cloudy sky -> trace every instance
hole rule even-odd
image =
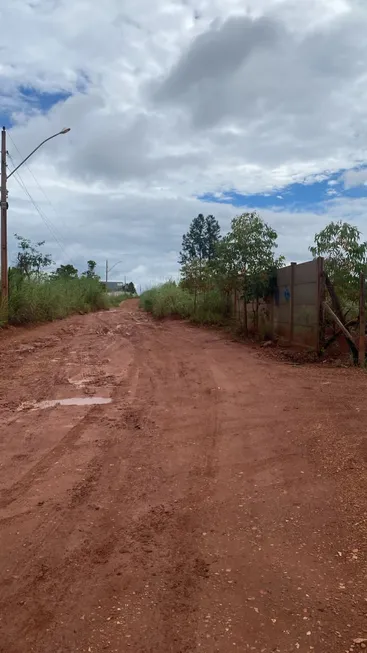
[[[233,215],[255,208],[279,232],[279,249],[290,260],[307,260],[313,234],[331,220],[343,218],[357,225],[367,238],[365,219],[367,212],[367,0],[153,0],[4,0],[0,0],[1,47],[0,66],[0,118],[8,130],[9,171],[43,139],[67,126],[72,131],[47,143],[20,172],[9,180],[9,229],[11,258],[15,253],[14,232],[36,240],[45,240],[57,264],[72,262],[82,271],[88,258],[96,259],[101,275],[107,257],[111,266],[120,261],[110,279],[131,278],[142,286],[177,275],[177,257],[183,234],[196,213],[214,213],[226,231]]]

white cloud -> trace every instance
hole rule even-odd
[[[72,127],[70,134],[51,141],[33,158],[32,169],[56,209],[56,215],[25,168],[21,173],[28,187],[56,229],[61,246],[54,250],[59,262],[71,256],[80,267],[91,256],[103,267],[104,258],[126,261],[116,269],[123,275],[136,274],[138,283],[175,274],[177,254],[183,232],[197,212],[214,212],[226,228],[237,209],[227,205],[203,204],[194,197],[210,191],[219,199],[231,188],[244,193],[271,192],[295,181],[323,179],[331,172],[350,168],[365,159],[367,82],[364,67],[367,56],[367,5],[355,0],[248,0],[245,11],[242,0],[156,0],[105,0],[100,4],[85,0],[0,0],[0,11],[3,29],[0,75],[0,112],[11,111],[17,123],[10,135],[24,156],[41,140],[65,125]],[[306,257],[310,226],[320,229],[329,217],[343,217],[341,211],[360,221],[359,203],[342,204],[328,204],[327,214],[263,212],[280,230],[287,255],[293,259],[302,251]],[[9,230],[40,239],[48,235],[46,227],[13,179],[10,184]],[[73,95],[45,113],[26,106],[19,90],[24,85],[42,92],[69,92]],[[354,184],[361,171],[346,173],[345,184]],[[18,162],[19,156],[10,141],[7,148]],[[152,101],[152,89],[156,90],[156,101]]]
[[[353,170],[347,171],[344,175],[344,182],[345,188],[349,189],[355,187],[366,185],[367,181],[367,169],[361,169],[359,170]]]

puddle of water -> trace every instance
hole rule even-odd
[[[92,397],[78,397],[62,399],[48,400],[40,402],[34,406],[34,409],[45,409],[56,406],[76,406],[108,404],[112,402],[111,398],[98,397],[94,396]]]

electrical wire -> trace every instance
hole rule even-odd
[[[36,184],[53,210],[59,222],[65,229],[65,226],[53,203],[51,201],[46,192],[42,187],[29,166],[28,163],[23,164],[28,170]],[[20,157],[22,157],[21,153],[10,133],[8,132],[8,136],[12,144]],[[62,234],[55,225],[53,225],[56,232],[58,232],[60,238],[62,239]],[[10,156],[9,154],[9,158],[11,158]],[[51,218],[50,221],[51,223]]]
[[[23,180],[18,172],[14,174],[14,177],[20,186],[26,194],[40,217],[45,224],[53,238],[60,248],[63,253],[68,257],[68,255],[63,245],[60,241],[53,227],[52,223],[38,205],[27,188]],[[12,160],[10,156],[8,157]]]

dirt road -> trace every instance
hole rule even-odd
[[[0,407],[0,653],[187,653],[228,653],[232,651],[341,653],[366,647],[352,640],[367,638],[366,536],[367,502],[366,377],[362,372],[293,366],[267,359],[265,355],[228,340],[224,335],[176,322],[156,323],[128,302],[119,310],[72,318],[60,323],[0,335],[1,354]],[[43,408],[37,402],[75,397],[112,399],[110,404],[90,406],[58,406]]]

